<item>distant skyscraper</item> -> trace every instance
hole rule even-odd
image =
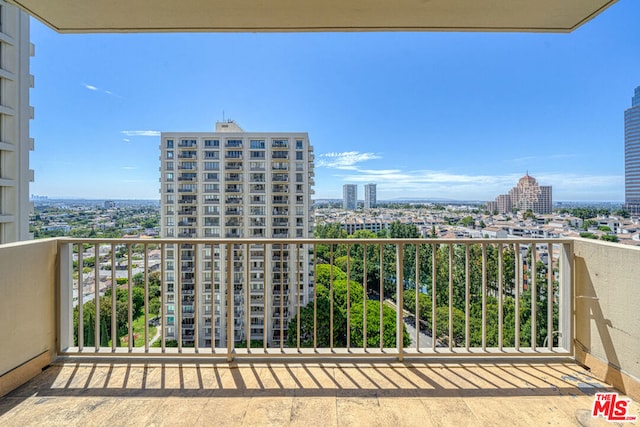
[[[365,195],[364,208],[369,209],[375,208],[377,203],[376,194],[376,184],[371,183],[364,186],[364,197]]]
[[[632,106],[625,111],[625,208],[634,214],[640,214],[640,86],[634,89],[636,90],[632,99]]]
[[[552,212],[552,186],[542,186],[538,185],[537,180],[527,174],[518,181],[517,186],[512,188],[508,194],[498,196],[490,205],[496,209],[499,213],[508,213],[515,209],[522,211],[530,210],[535,213],[542,214],[547,214]]]
[[[355,210],[357,206],[357,185],[351,184],[344,184],[343,187],[343,208],[347,210]]]

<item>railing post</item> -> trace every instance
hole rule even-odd
[[[404,261],[403,258],[403,244],[398,242],[396,245],[396,304],[397,308],[396,315],[396,344],[399,362],[403,360],[404,353],[403,344],[404,319],[403,318],[403,293],[404,289],[403,270]],[[380,340],[384,339],[381,335]],[[419,325],[415,326],[419,328]]]
[[[233,360],[233,354],[234,338],[233,333],[234,309],[233,296],[234,298],[233,275],[232,267],[233,265],[233,246],[231,243],[227,243],[226,250],[227,248],[227,276],[226,286],[227,294],[227,338],[226,342],[227,346],[227,361],[230,362]]]
[[[559,260],[559,287],[558,291],[559,303],[559,310],[558,329],[559,333],[558,346],[563,349],[573,354],[573,326],[572,322],[574,277],[573,270],[573,243],[564,243],[560,245]]]
[[[59,312],[59,336],[58,351],[63,352],[68,348],[74,346],[73,315],[73,278],[72,243],[61,243],[59,246],[59,295],[60,299]]]

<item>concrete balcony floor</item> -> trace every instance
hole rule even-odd
[[[346,362],[265,363],[147,362],[58,362],[27,383],[0,399],[0,426],[58,425],[107,426],[119,425],[312,426],[364,425],[371,426],[464,426],[497,425],[501,426],[580,425],[586,426],[613,425],[602,418],[591,418],[595,392],[616,390],[590,376],[589,372],[573,362],[548,362],[536,360],[503,362],[419,363]],[[634,401],[629,408],[629,415],[640,415],[640,405]]]

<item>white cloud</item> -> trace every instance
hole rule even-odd
[[[124,166],[122,167],[121,168],[121,169],[126,170],[135,170],[138,168],[134,166]]]
[[[126,142],[130,142],[130,139],[126,138],[124,138],[123,141]]]
[[[123,98],[111,91],[102,89],[96,86],[85,83],[82,83],[82,86],[87,89],[93,91],[101,92],[114,97]]]
[[[399,169],[369,170],[354,167],[341,174],[333,174],[343,182],[363,184],[373,182],[378,184],[379,199],[393,199],[399,197],[467,199],[465,200],[492,200],[500,194],[505,194],[516,184],[523,174],[486,175],[458,174],[447,171],[425,170],[404,171]],[[616,175],[589,175],[554,173],[539,173],[534,176],[540,185],[549,185],[553,187],[553,200],[616,200],[624,182],[623,177]]]
[[[123,130],[125,131],[121,131],[121,133],[127,136],[138,136],[151,137],[155,137],[160,136],[161,131],[149,130]]]
[[[381,159],[381,157],[373,153],[363,153],[355,151],[348,152],[332,152],[319,155],[316,163],[316,167],[323,167],[347,170],[356,170],[354,164],[362,162],[377,159]]]

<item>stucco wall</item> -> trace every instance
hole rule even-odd
[[[578,238],[574,243],[575,279],[575,307],[576,355],[578,360],[599,371],[599,375],[604,377],[614,385],[628,393],[630,387],[636,389],[640,383],[640,248]]]
[[[57,245],[56,240],[47,240],[15,243],[0,246],[0,380],[8,373],[44,353],[50,356],[36,358],[41,365],[55,353],[56,327],[56,305]]]

